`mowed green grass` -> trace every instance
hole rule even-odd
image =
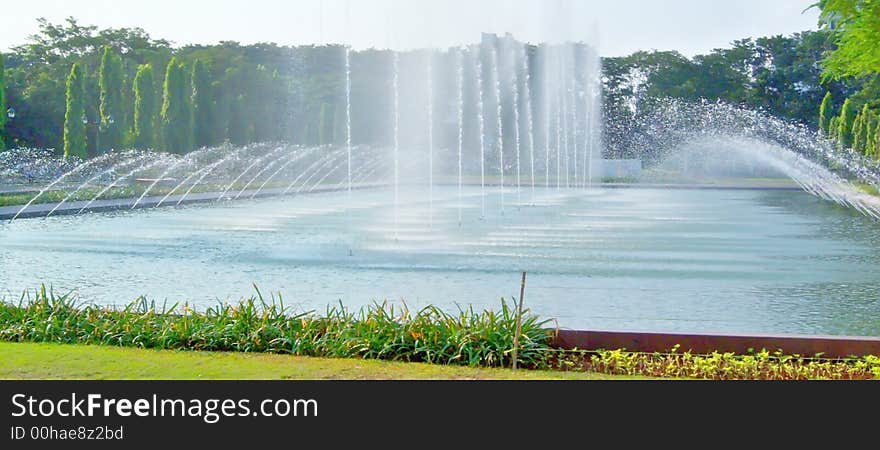
[[[488,369],[347,359],[325,359],[266,354],[210,353],[179,351],[164,351],[94,346],[20,343],[0,343],[0,379],[11,380],[265,380],[538,380],[614,380],[631,378],[586,373]]]

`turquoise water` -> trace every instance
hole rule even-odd
[[[0,225],[0,291],[9,300],[18,299],[23,291],[47,282],[58,292],[74,291],[83,303],[124,304],[141,295],[159,302],[184,300],[202,308],[253,294],[254,282],[265,294],[282,292],[286,304],[302,310],[320,310],[339,302],[354,308],[377,300],[404,301],[413,309],[423,306],[498,308],[501,298],[518,296],[521,270],[529,272],[525,306],[567,328],[654,331],[865,335],[880,336],[880,223],[797,191],[770,191],[636,189],[554,190],[492,192],[483,199],[478,188],[466,188],[461,202],[456,188],[435,188],[434,211],[430,212],[427,191],[403,190],[396,215],[392,192],[381,190],[335,193],[154,210],[23,220]]]

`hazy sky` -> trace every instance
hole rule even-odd
[[[674,49],[689,55],[705,52],[743,37],[785,34],[816,28],[817,11],[802,12],[816,0],[136,0],[3,0],[0,30],[0,48],[6,49],[24,43],[26,38],[37,30],[36,18],[44,16],[57,23],[72,14],[83,24],[93,24],[102,27],[142,27],[154,37],[168,39],[179,45],[234,40],[244,43],[265,42],[293,45],[322,42],[349,42],[355,47],[386,47],[405,48],[454,45],[478,41],[480,31],[511,32],[521,39],[533,42],[548,40],[573,39],[598,43],[603,55],[617,56],[641,49]]]

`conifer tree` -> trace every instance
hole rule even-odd
[[[859,152],[863,152],[865,148],[864,135],[863,130],[865,129],[864,125],[864,121],[867,119],[865,111],[860,111],[856,116],[856,118],[853,123],[852,138],[852,147],[855,151]]]
[[[154,75],[152,65],[146,64],[139,67],[133,83],[134,104],[133,133],[133,139],[135,148],[142,149],[152,148],[155,143],[156,99]]]
[[[866,142],[865,155],[870,156],[875,156],[877,152],[877,135],[876,137],[878,123],[880,123],[876,115],[872,113],[866,127],[868,131],[866,138]]]
[[[123,87],[122,60],[113,50],[110,46],[105,46],[99,73],[100,107],[99,106],[100,120],[99,131],[100,135],[98,153],[101,154],[113,149],[119,149],[123,140],[123,131],[125,124],[123,109]]]
[[[874,128],[874,132],[873,143],[874,146],[872,155],[876,158],[876,157],[880,156],[880,119],[878,119]]]
[[[844,103],[839,117],[837,134],[838,136],[838,143],[841,148],[848,148],[852,146],[853,142],[853,127],[857,113],[856,108],[851,99],[847,99]]]
[[[191,95],[193,133],[192,131],[194,146],[197,148],[211,146],[215,141],[213,134],[213,108],[210,91],[211,87],[210,74],[204,65],[200,60],[196,60],[193,65],[191,77],[192,92]]]
[[[64,143],[64,158],[74,156],[84,159],[88,157],[86,145],[85,102],[84,77],[79,64],[74,64],[67,80],[66,89],[66,108],[63,137]]]
[[[829,134],[830,121],[833,114],[832,110],[833,106],[833,98],[831,92],[828,92],[824,98],[822,102],[820,107],[819,126],[820,131],[827,136],[831,134]]]
[[[0,151],[6,150],[5,141],[5,137],[6,133],[5,128],[7,117],[7,110],[5,92],[5,65],[3,53],[0,53]]]
[[[176,58],[172,58],[167,65],[165,79],[163,87],[163,103],[161,113],[161,120],[163,144],[166,151],[181,154],[185,154],[191,150],[192,120],[189,101],[186,92],[186,83],[183,66],[178,63]]]

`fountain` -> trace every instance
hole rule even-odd
[[[485,196],[486,198],[485,184],[486,165],[485,124],[484,91],[482,57],[482,50],[474,56],[475,64],[475,78],[477,97],[477,117],[479,126],[478,130],[479,141],[480,161],[481,217],[485,217],[486,213]]]
[[[197,307],[248,293],[250,283],[289,292],[310,309],[342,299],[349,307],[374,300],[406,298],[412,304],[495,306],[499,296],[509,296],[510,274],[529,270],[531,309],[568,327],[701,331],[879,334],[880,327],[868,320],[834,321],[852,310],[880,313],[874,281],[880,274],[880,203],[856,185],[880,186],[878,164],[834,145],[803,127],[731,105],[663,100],[634,116],[631,133],[603,135],[599,52],[587,44],[566,42],[531,45],[507,36],[484,35],[479,43],[442,50],[359,51],[348,45],[333,50],[334,72],[328,77],[327,104],[338,105],[334,138],[325,142],[272,142],[207,148],[185,155],[143,151],[112,152],[87,161],[65,160],[48,152],[18,149],[0,155],[0,193],[25,191],[30,201],[0,209],[0,289],[9,296],[44,280],[96,302],[109,304],[141,295],[193,302]],[[624,185],[595,182],[610,173],[601,158],[621,150],[637,154],[645,165],[640,183]],[[515,182],[518,207],[507,203]],[[796,313],[779,305],[798,301]]]

